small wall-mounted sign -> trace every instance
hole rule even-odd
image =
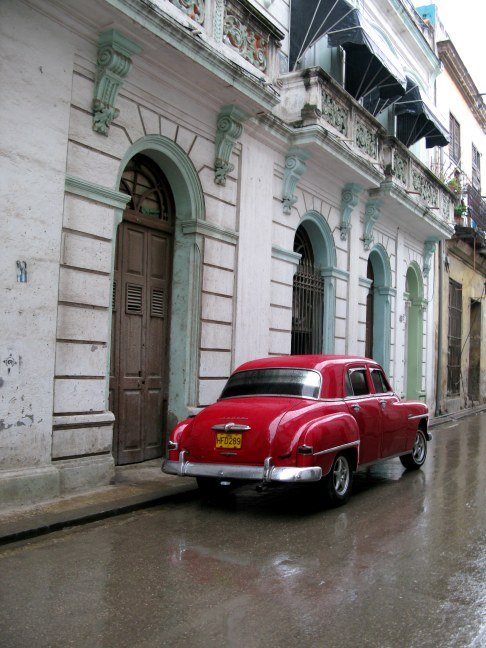
[[[23,261],[17,260],[16,263],[18,269],[17,280],[20,283],[27,283],[27,265],[26,261]]]

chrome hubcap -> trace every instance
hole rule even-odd
[[[333,479],[334,489],[337,495],[341,496],[345,494],[348,488],[350,476],[350,472],[349,465],[345,457],[339,457],[336,462],[334,468],[333,475]]]
[[[422,433],[418,432],[416,438],[412,453],[414,461],[419,464],[424,460],[426,449],[426,445],[425,440]]]

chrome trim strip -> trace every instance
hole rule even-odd
[[[232,464],[215,464],[187,462],[184,455],[180,461],[163,460],[162,469],[164,473],[176,475],[212,477],[222,479],[234,479],[276,482],[312,482],[319,481],[322,476],[322,470],[320,466],[302,467],[276,467],[271,465],[271,458],[267,458],[265,467],[261,466],[252,466]]]
[[[327,454],[334,452],[351,447],[359,446],[361,441],[357,440],[356,441],[347,443],[348,444],[344,444],[337,446],[321,451],[314,453],[313,456],[317,456]]]
[[[250,426],[242,424],[237,424],[233,422],[229,422],[225,424],[224,423],[213,425],[211,429],[216,431],[235,432],[239,432],[251,430]]]
[[[408,420],[412,420],[424,418],[428,418],[429,417],[429,413],[422,413],[424,414],[414,415],[410,415],[408,416]]]

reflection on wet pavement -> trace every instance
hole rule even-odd
[[[485,526],[486,448],[486,414],[462,420],[456,427],[436,429],[424,470],[406,473],[397,459],[357,474],[352,498],[345,508],[323,510],[309,489],[270,490],[260,495],[252,489],[243,489],[219,505],[198,500],[165,506],[70,530],[5,548],[0,553],[0,644],[2,648],[30,646],[80,646],[101,647],[220,646],[241,647],[280,646],[447,647],[486,646]]]

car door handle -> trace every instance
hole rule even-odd
[[[352,408],[355,412],[359,412],[361,411],[361,407],[358,405],[356,404],[352,406]]]
[[[379,401],[382,408],[383,409],[385,409],[387,405],[387,402],[383,400]]]

